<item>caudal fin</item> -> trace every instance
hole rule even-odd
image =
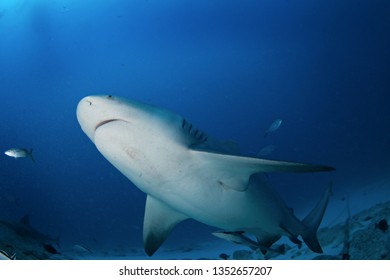
[[[302,223],[307,227],[307,230],[301,235],[303,240],[310,249],[314,252],[319,253],[323,253],[323,251],[317,237],[317,231],[320,224],[323,218],[325,211],[327,207],[328,201],[331,194],[332,185],[331,182],[326,189],[321,199],[318,203],[307,216],[303,219]]]

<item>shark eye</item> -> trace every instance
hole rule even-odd
[[[108,95],[107,98],[109,99],[113,99],[113,96],[112,95]]]

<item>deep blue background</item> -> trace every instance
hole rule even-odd
[[[269,179],[294,208],[305,207],[318,199],[322,190],[331,179],[334,183],[334,192],[347,194],[362,185],[388,178],[390,169],[390,2],[385,0],[314,1],[262,0],[251,1],[175,0],[162,1],[152,0],[100,0],[65,1],[55,0],[0,0],[0,150],[17,147],[33,148],[36,164],[27,159],[14,159],[0,155],[0,219],[15,220],[28,213],[34,226],[43,231],[60,236],[64,243],[79,243],[91,246],[141,246],[143,213],[145,196],[105,160],[79,128],[75,114],[78,101],[86,95],[107,93],[137,99],[176,111],[214,137],[238,142],[244,155],[255,156],[264,145],[273,144],[278,148],[269,158],[329,164],[338,168],[334,174],[270,174]],[[194,222],[186,222],[177,228],[168,242],[188,243],[209,238],[210,229]],[[264,132],[276,117],[284,120],[280,129],[264,139]]]

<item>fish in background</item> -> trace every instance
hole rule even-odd
[[[268,250],[271,248],[266,248],[261,246],[258,242],[254,241],[246,236],[244,235],[244,231],[240,231],[232,232],[226,231],[220,230],[222,231],[218,231],[211,233],[215,236],[233,243],[246,246],[250,248],[255,251],[259,249],[263,249]]]
[[[92,250],[91,250],[88,248],[84,246],[77,244],[75,244],[72,246],[72,250],[79,253],[84,254],[93,254]]]
[[[53,238],[50,236],[46,234],[42,233],[31,226],[29,214],[25,214],[20,220],[16,222],[3,220],[0,220],[0,226],[6,227],[8,229],[12,232],[14,236],[17,236],[23,239],[31,239],[36,241],[36,243],[42,243],[40,244],[50,243],[59,244],[59,237],[57,238]]]
[[[270,133],[272,133],[279,129],[280,125],[282,124],[282,120],[281,119],[277,119],[273,121],[269,127],[265,132],[264,137],[268,137],[266,136]]]
[[[276,146],[274,145],[268,145],[266,146],[261,149],[260,150],[257,155],[258,156],[265,156],[269,155],[274,151],[276,150]]]
[[[14,159],[28,157],[34,162],[35,162],[32,152],[33,151],[32,149],[18,148],[13,148],[6,151],[5,150],[5,155],[12,157],[16,158]]]
[[[0,260],[15,260],[16,258],[16,254],[11,255],[8,253],[2,250],[0,250]]]
[[[261,250],[264,254],[268,252],[275,253],[273,254],[280,255],[284,255],[285,253],[285,248],[283,245],[279,246],[274,247],[276,248],[262,246],[261,242],[257,242],[244,235],[244,231],[238,231],[232,232],[226,231],[220,230],[222,231],[217,231],[212,233],[213,235],[217,237],[233,243],[241,245],[246,246],[255,251]]]

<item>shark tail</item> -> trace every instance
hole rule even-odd
[[[322,220],[326,209],[331,192],[332,188],[331,182],[325,190],[323,195],[321,199],[318,203],[311,211],[303,220],[302,223],[306,226],[307,230],[301,234],[302,238],[307,246],[314,252],[319,253],[323,253],[323,251],[317,237],[317,231]]]

